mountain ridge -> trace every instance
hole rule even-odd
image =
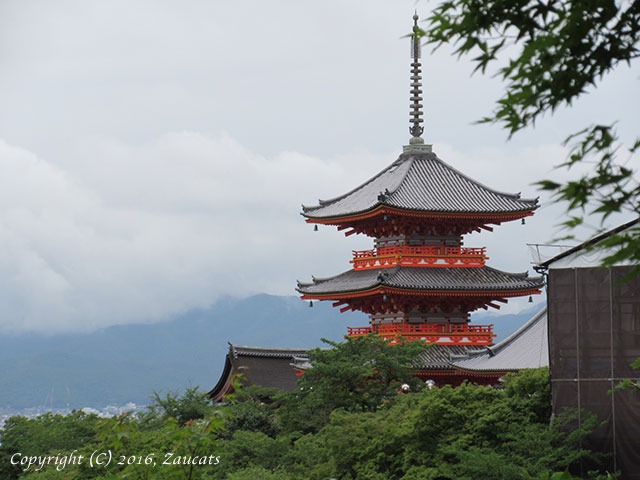
[[[99,408],[108,405],[122,405],[130,402],[145,405],[153,391],[165,392],[198,385],[205,391],[215,385],[222,371],[228,343],[268,347],[311,348],[322,345],[321,338],[337,341],[342,340],[348,326],[363,326],[368,324],[368,316],[357,312],[340,313],[326,302],[315,302],[313,308],[297,297],[260,294],[245,298],[223,297],[208,308],[189,311],[163,322],[112,326],[89,333],[43,334],[16,334],[0,336],[0,408],[16,410],[45,405],[55,408]],[[513,332],[539,309],[539,304],[535,311],[529,310],[517,315],[490,316],[476,313],[473,318],[475,323],[494,323],[498,340]]]

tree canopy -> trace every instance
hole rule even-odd
[[[621,64],[629,64],[640,56],[638,45],[640,37],[640,1],[587,0],[446,0],[436,7],[417,34],[436,48],[444,44],[454,44],[458,55],[474,54],[475,71],[485,72],[489,66],[501,63],[498,74],[506,84],[504,94],[497,102],[495,110],[479,122],[499,123],[512,135],[525,128],[533,125],[540,116],[561,106],[569,106],[603,77]],[[594,165],[588,172],[564,183],[552,180],[538,181],[539,187],[552,193],[556,200],[564,202],[569,215],[563,226],[572,228],[582,224],[586,215],[597,216],[603,222],[613,213],[630,212],[640,217],[640,186],[637,169],[630,165],[640,148],[640,136],[629,145],[622,145],[613,124],[595,124],[568,134],[566,143],[571,145],[570,155],[560,167],[571,168],[588,161]],[[601,246],[610,249],[605,266],[626,259],[635,265],[634,274],[640,274],[640,226],[636,226],[611,238]]]
[[[166,479],[275,480],[325,480],[331,478],[346,480],[508,479],[574,479],[570,474],[555,474],[580,459],[598,461],[599,455],[589,449],[587,434],[599,423],[594,416],[583,412],[581,428],[575,428],[575,416],[559,416],[551,424],[548,368],[507,375],[504,389],[466,384],[456,388],[412,389],[401,395],[393,385],[375,408],[361,391],[360,401],[343,403],[321,418],[314,431],[301,432],[296,424],[282,420],[285,412],[296,411],[301,417],[314,417],[319,404],[306,401],[311,397],[277,395],[269,400],[265,390],[250,388],[246,391],[240,389],[229,404],[213,406],[203,417],[181,422],[173,414],[183,419],[186,412],[193,412],[191,405],[205,402],[204,394],[192,389],[182,396],[171,395],[171,408],[166,408],[166,399],[156,395],[156,404],[144,414],[129,414],[102,419],[77,413],[65,417],[47,415],[31,419],[13,417],[4,426],[0,448],[0,478],[8,480]],[[48,464],[38,471],[10,464],[13,455],[69,455],[73,452],[85,460],[59,468],[54,464]],[[324,369],[324,376],[308,381],[315,385],[344,378],[340,368]],[[114,460],[108,464],[90,466],[92,452],[111,452]],[[323,359],[323,364],[343,364],[343,356],[329,355]],[[339,349],[363,351],[367,341]],[[612,478],[595,472],[588,479]],[[375,378],[366,376],[362,380],[376,382]],[[381,355],[374,351],[369,358]]]
[[[323,339],[324,342],[333,347],[328,349],[314,349],[310,352],[312,360],[312,368],[306,371],[298,381],[298,390],[285,394],[280,399],[285,404],[279,413],[285,428],[298,429],[305,432],[315,431],[326,423],[332,411],[339,408],[349,411],[375,411],[391,398],[395,397],[403,384],[407,385],[410,391],[419,391],[422,387],[422,382],[412,375],[411,364],[420,353],[430,347],[421,342],[410,341],[389,346],[388,341],[376,335],[368,335],[363,337],[347,338],[345,342],[336,343]]]

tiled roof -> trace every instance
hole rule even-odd
[[[296,367],[302,362],[309,359],[308,350],[299,348],[291,349],[284,349],[229,345],[229,351],[226,356],[224,369],[221,376],[216,385],[208,394],[214,402],[221,401],[226,394],[233,390],[232,380],[236,374],[242,374],[244,378],[243,385],[259,385],[265,387],[273,387],[289,391],[296,389]]]
[[[547,311],[545,307],[512,335],[493,347],[485,348],[483,353],[469,356],[463,359],[453,359],[450,366],[470,371],[515,371],[528,368],[537,368],[549,365],[549,353],[547,319]]]
[[[479,267],[407,267],[397,266],[392,268],[387,268],[364,270],[351,270],[330,278],[314,278],[313,283],[304,283],[298,282],[298,291],[303,294],[327,294],[366,290],[378,286],[385,286],[409,289],[422,290],[483,291],[502,291],[523,290],[539,288],[543,285],[543,277],[528,277],[526,273],[508,273],[487,266]]]
[[[292,359],[295,357],[302,357],[309,358],[308,349],[275,348],[270,348],[247,346],[241,346],[230,344],[230,353],[236,358],[240,356],[250,356],[276,358],[288,358]]]
[[[327,218],[351,215],[368,211],[380,205],[389,206],[407,210],[448,213],[505,213],[526,212],[537,208],[537,199],[522,199],[519,194],[509,194],[496,191],[470,178],[447,164],[431,152],[408,152],[402,154],[395,162],[365,183],[345,195],[326,201],[320,200],[319,205],[311,207],[303,206],[303,216],[314,218]]]
[[[422,370],[437,369],[452,369],[451,360],[456,357],[465,356],[483,351],[487,351],[485,347],[454,345],[446,345],[434,344],[425,351],[419,355],[412,365],[414,368]]]

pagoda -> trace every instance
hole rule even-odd
[[[472,179],[441,160],[423,140],[422,93],[418,16],[413,16],[410,131],[412,137],[397,160],[369,180],[344,195],[328,200],[320,200],[317,206],[303,206],[302,214],[308,223],[336,226],[347,235],[362,233],[374,239],[373,249],[353,252],[352,269],[329,278],[315,278],[309,283],[298,282],[298,291],[305,300],[329,300],[342,311],[357,310],[371,315],[368,327],[348,328],[348,336],[355,337],[372,333],[382,336],[391,343],[397,343],[400,338],[423,341],[435,345],[416,368],[420,377],[452,376],[449,362],[456,356],[484,350],[494,342],[493,325],[470,325],[470,312],[479,309],[498,308],[510,298],[538,294],[543,284],[542,277],[530,277],[525,273],[507,273],[488,266],[486,247],[464,247],[463,236],[475,231],[493,231],[493,226],[531,216],[538,205],[537,199],[523,199],[520,195],[498,192]],[[455,384],[463,379],[444,378],[438,381]],[[482,383],[496,383],[494,378],[476,379]]]

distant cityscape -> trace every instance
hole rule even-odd
[[[64,408],[52,408],[44,405],[35,407],[20,409],[9,409],[0,407],[0,429],[2,429],[6,421],[13,416],[23,416],[28,418],[32,418],[49,413],[63,415],[67,415],[78,411],[82,411],[86,414],[94,414],[100,417],[111,417],[120,415],[129,412],[136,412],[144,410],[147,406],[140,406],[130,402],[121,406],[109,405],[102,408],[83,407],[78,409]]]

